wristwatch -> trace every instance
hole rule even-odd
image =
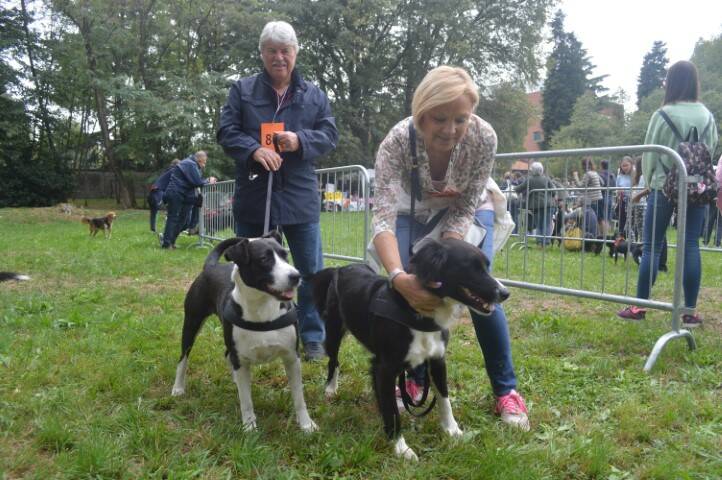
[[[389,287],[394,290],[393,281],[397,276],[401,274],[406,273],[402,268],[394,268],[389,272],[388,279]]]

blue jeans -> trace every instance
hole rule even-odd
[[[552,232],[553,208],[541,208],[533,210],[533,215],[536,232],[536,244],[541,245],[548,245],[550,241],[549,237]],[[485,211],[479,211],[479,213],[483,213]],[[493,228],[493,218],[492,220],[492,230]]]
[[[672,205],[660,190],[652,190],[647,200],[643,228],[643,252],[639,271],[637,287],[637,297],[643,299],[649,299],[651,287],[656,280],[662,243],[667,231],[673,211]],[[683,287],[686,307],[695,309],[701,281],[701,260],[698,241],[702,231],[705,210],[705,206],[688,206],[686,219],[685,252],[683,278]],[[656,221],[654,218],[656,209]],[[676,268],[682,267],[677,264]]]
[[[175,244],[175,241],[187,222],[187,220],[193,207],[192,203],[186,203],[184,197],[180,194],[165,192],[164,199],[167,205],[167,219],[164,232],[162,246],[165,248]]]
[[[511,356],[510,337],[506,317],[502,306],[498,304],[490,316],[484,317],[472,311],[470,313],[478,341],[485,360],[485,365],[495,396],[507,395],[511,390],[516,388],[516,379]],[[399,215],[396,222],[396,235],[402,262],[404,269],[408,267],[409,254],[408,247],[410,228],[410,217],[406,215]],[[493,259],[493,237],[494,211],[481,210],[476,212],[476,217],[487,231],[481,250],[491,262]],[[418,384],[423,378],[424,374],[422,370],[412,373]],[[416,238],[424,225],[415,221],[414,234]]]
[[[294,265],[305,279],[308,275],[315,273],[323,268],[323,261],[320,228],[320,223],[308,223],[304,224],[288,225],[280,227],[289,245]],[[304,345],[310,342],[323,342],[325,337],[325,327],[313,303],[311,284],[304,280],[298,288],[298,315],[300,336]],[[252,238],[261,236],[263,232],[263,224],[237,223],[235,229],[236,236]]]

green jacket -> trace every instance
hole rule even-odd
[[[713,116],[703,104],[698,102],[678,102],[678,103],[666,105],[662,107],[684,138],[692,126],[696,127],[700,136],[711,119],[712,123],[704,137],[700,139],[709,149],[713,156],[718,140],[717,128]],[[674,163],[668,155],[662,155],[653,152],[643,153],[642,162],[642,171],[644,178],[648,180],[649,188],[656,190],[662,190],[665,181],[666,174],[661,164],[665,165],[669,171]],[[676,151],[678,142],[673,133],[657,110],[651,117],[645,139],[645,144],[655,144],[669,147]]]

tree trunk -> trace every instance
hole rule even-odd
[[[48,112],[46,106],[46,100],[44,97],[44,90],[40,79],[35,68],[33,51],[28,22],[28,15],[25,0],[21,0],[21,6],[23,17],[23,29],[25,34],[26,48],[28,56],[30,70],[33,80],[42,122],[49,149],[55,161],[59,160],[58,159],[53,139]]]
[[[97,115],[101,130],[106,157],[108,161],[108,166],[113,173],[118,183],[118,200],[123,208],[129,208],[134,205],[134,198],[123,175],[119,164],[116,158],[112,142],[110,135],[106,105],[106,98],[104,93],[95,81],[93,85],[93,92],[96,105]],[[90,36],[90,24],[87,18],[84,17],[80,19],[79,29],[84,43],[89,69],[92,77],[99,78],[97,71],[97,63]]]

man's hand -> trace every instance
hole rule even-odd
[[[209,180],[208,178],[210,184],[215,184],[217,182],[217,178],[212,176],[210,178],[209,176]]]
[[[265,170],[270,171],[276,171],[280,168],[283,161],[282,157],[274,151],[264,148],[258,148],[252,155],[253,160],[257,162],[263,166]]]
[[[299,150],[299,140],[297,134],[293,132],[289,131],[276,132],[279,147],[282,152],[293,152]]]
[[[402,295],[413,309],[425,316],[431,316],[436,308],[440,306],[442,302],[441,298],[435,295],[422,286],[415,275],[406,273],[401,273],[394,278],[393,283],[394,289]]]

